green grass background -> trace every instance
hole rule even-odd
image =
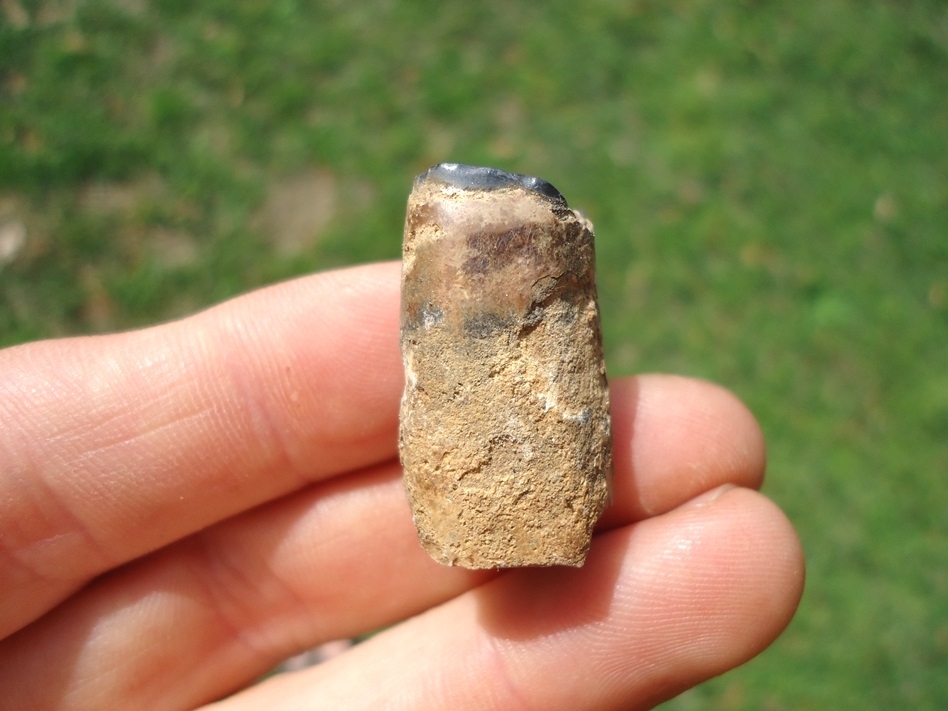
[[[444,160],[494,165],[547,178],[595,221],[607,358],[611,374],[658,370],[708,377],[736,391],[759,416],[769,440],[768,492],[788,513],[802,535],[808,558],[807,589],[799,613],[784,636],[760,658],[667,704],[668,709],[948,708],[948,12],[940,1],[800,0],[796,2],[432,2],[251,0],[0,2],[0,235],[0,344],[135,326],[178,316],[263,284],[326,267],[398,257],[405,200],[413,174]]]

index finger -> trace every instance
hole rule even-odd
[[[0,637],[22,627],[95,575],[245,509],[337,473],[395,456],[398,399],[403,385],[398,348],[398,263],[387,263],[321,274],[261,290],[183,320],[137,332],[34,343],[0,352],[0,591]]]

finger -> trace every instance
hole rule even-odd
[[[393,263],[322,274],[257,292],[182,321],[133,333],[30,344],[0,352],[0,591],[0,637],[23,625],[94,575],[247,508],[324,477],[393,456],[402,377],[398,349],[398,265]]]
[[[578,710],[647,708],[749,659],[767,646],[788,623],[802,593],[803,566],[800,545],[790,525],[777,508],[757,493],[744,489],[731,489],[723,494],[602,535],[584,569],[545,569],[513,571],[392,630],[317,668],[278,677],[212,707],[218,710],[319,708],[458,709],[565,708]]]
[[[81,593],[0,644],[0,697],[13,708],[69,710],[108,707],[146,707],[153,710],[189,708],[246,684],[273,668],[279,661],[322,641],[349,636],[351,629],[375,629],[443,602],[489,576],[437,565],[419,547],[403,493],[398,465],[390,464],[344,478],[337,478],[215,526],[99,579]],[[153,640],[139,645],[129,640]]]
[[[764,439],[757,421],[743,403],[730,392],[715,384],[673,375],[650,375],[646,377],[619,379],[612,383],[611,394],[614,437],[614,465],[618,474],[614,479],[613,504],[600,521],[600,528],[606,528],[666,512],[697,495],[726,483],[757,489],[762,483],[766,460]]]
[[[327,482],[224,523],[107,578],[0,647],[0,655],[17,662],[0,668],[0,691],[10,699],[22,692],[25,706],[36,709],[57,699],[56,690],[66,688],[78,698],[111,699],[129,704],[146,697],[153,708],[169,694],[187,694],[191,704],[219,695],[260,675],[282,658],[324,640],[353,635],[389,624],[454,596],[485,578],[434,564],[418,545],[396,467],[386,466]],[[663,376],[647,376],[613,383],[615,409],[632,414],[616,418],[616,451],[635,451],[636,458],[617,456],[614,526],[630,522],[647,506],[639,498],[641,491],[672,509],[695,494],[695,459],[690,440],[676,445],[658,437],[655,443],[641,439],[649,433],[686,430],[690,438],[702,437],[700,424],[686,429],[681,422],[700,422],[693,412],[707,412],[718,442],[702,463],[705,486],[759,482],[761,473],[748,465],[735,466],[732,452],[741,447],[738,441],[760,432],[737,417],[731,430],[717,423],[735,413],[734,399],[707,383]],[[166,642],[165,648],[150,647],[130,655],[126,640],[142,636],[143,629]],[[40,669],[49,682],[39,689],[22,683]],[[108,676],[94,673],[99,665],[111,670]],[[182,629],[188,633],[167,635],[167,629]]]

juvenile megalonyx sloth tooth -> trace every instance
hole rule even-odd
[[[581,213],[572,210],[553,185],[537,178],[488,168],[446,163],[417,176],[408,203],[403,252],[401,340],[406,379],[400,418],[399,449],[412,513],[422,544],[439,563],[475,568],[564,565],[582,566],[589,548],[593,528],[608,501],[612,459],[609,405],[596,297],[592,225]]]

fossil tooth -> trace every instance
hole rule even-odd
[[[473,569],[583,564],[594,527],[608,500],[612,461],[609,405],[595,283],[592,225],[547,181],[495,169],[448,163],[435,166],[416,178],[408,203],[403,250],[401,342],[406,378],[400,418],[399,447],[409,501],[422,546],[439,562]]]

